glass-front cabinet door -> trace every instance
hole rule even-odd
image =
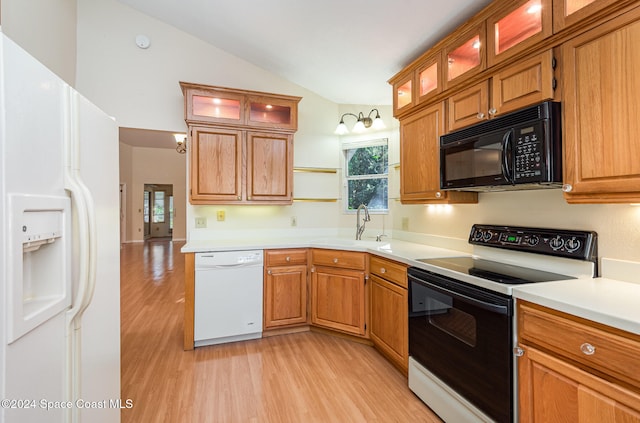
[[[265,127],[283,129],[297,129],[297,101],[283,100],[275,98],[256,96],[248,96],[247,107],[248,124],[252,126],[261,127]]]
[[[417,69],[417,85],[418,89],[417,102],[421,103],[426,101],[442,91],[441,74],[441,55],[438,54],[425,60]]]
[[[218,91],[191,89],[187,91],[186,113],[189,119],[194,121],[220,123],[224,123],[239,124],[244,122],[244,97],[238,94],[222,91]]]
[[[444,83],[446,89],[458,82],[466,79],[484,70],[486,66],[485,53],[485,29],[484,24],[482,24],[464,34],[449,45],[445,47],[444,55],[446,59],[445,68],[446,77]]]
[[[407,109],[411,107],[414,103],[413,98],[413,72],[398,82],[394,83],[393,88],[393,100],[394,116],[406,108]]]
[[[553,26],[554,33],[558,32],[569,26],[574,24],[594,13],[606,7],[615,3],[620,0],[554,0],[553,5]]]
[[[491,66],[541,41],[552,34],[552,9],[551,0],[520,0],[511,4],[508,8],[501,10],[489,17],[487,21],[488,39],[488,66]]]

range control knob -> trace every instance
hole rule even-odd
[[[573,252],[577,250],[581,247],[581,241],[575,238],[568,239],[565,245],[568,252]]]
[[[490,231],[486,231],[483,235],[483,240],[486,242],[490,241],[492,239],[493,235],[494,234]]]
[[[549,245],[553,250],[557,250],[563,247],[564,245],[564,238],[563,240],[560,236],[556,236],[558,237],[553,238],[549,241]]]
[[[482,239],[483,235],[483,231],[479,229],[473,233],[473,240],[475,241],[479,241]]]
[[[536,246],[539,242],[539,237],[536,235],[530,235],[527,240],[526,238],[526,243],[530,246]]]

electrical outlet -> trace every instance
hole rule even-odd
[[[225,219],[225,211],[223,210],[218,210],[216,214],[217,218],[217,221],[224,221]]]
[[[408,230],[409,226],[409,218],[407,217],[403,217],[401,221],[401,226],[402,230]]]
[[[207,218],[205,217],[196,217],[195,220],[195,227],[198,228],[206,228],[207,226]]]
[[[293,216],[291,218],[291,225],[292,227],[296,227],[297,225],[297,217]]]

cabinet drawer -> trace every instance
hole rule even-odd
[[[280,249],[278,250],[265,250],[265,260],[266,266],[284,266],[291,265],[306,264],[307,260],[307,249]]]
[[[314,249],[312,251],[312,261],[314,265],[354,269],[355,270],[365,270],[366,253],[344,251],[338,250]]]
[[[382,258],[371,254],[369,263],[370,267],[370,273],[378,276],[386,280],[394,283],[406,289],[408,285],[407,278],[407,266],[400,263]]]
[[[518,315],[519,337],[523,342],[537,345],[594,370],[604,378],[618,380],[634,386],[640,389],[640,336],[618,330],[580,318],[532,304],[524,302],[518,305]]]

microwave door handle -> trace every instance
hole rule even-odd
[[[502,171],[504,176],[509,183],[514,184],[515,183],[511,174],[511,167],[509,161],[512,156],[510,149],[510,143],[512,136],[513,130],[509,130],[504,134],[502,142]]]

